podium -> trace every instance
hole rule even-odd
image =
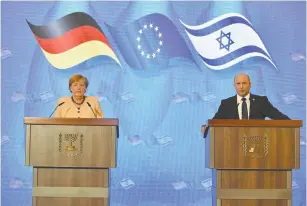
[[[110,174],[110,168],[116,168],[118,128],[118,119],[66,118],[45,118],[25,117],[24,122],[26,129],[26,141],[25,166],[33,166],[33,179],[32,206],[109,206],[109,200]]]
[[[218,206],[292,206],[292,169],[300,169],[300,127],[302,127],[302,121],[298,120],[209,120],[208,125],[210,128],[210,168],[214,168],[214,172],[216,176],[216,181],[214,184],[217,190],[212,192]]]

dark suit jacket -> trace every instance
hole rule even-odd
[[[261,96],[250,94],[250,112],[249,119],[264,119],[267,117],[271,119],[278,120],[290,120],[290,118],[282,113],[271,104],[266,96]],[[235,96],[222,100],[219,108],[213,119],[239,119],[238,108],[237,100],[237,96],[235,94]]]

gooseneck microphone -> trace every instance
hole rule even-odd
[[[88,101],[87,104],[91,109],[95,117],[97,118],[97,116],[93,110],[90,103]]]
[[[50,115],[49,118],[51,117],[54,112],[55,112],[57,108],[65,103],[66,102],[61,102],[61,103],[56,106],[56,107]]]

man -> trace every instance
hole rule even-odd
[[[234,80],[234,86],[236,90],[237,95],[234,96],[227,99],[222,100],[218,110],[213,118],[214,119],[264,119],[267,117],[271,119],[282,120],[290,120],[290,118],[282,113],[271,104],[266,96],[261,96],[255,95],[250,93],[250,89],[252,84],[248,75],[241,73],[236,76]],[[207,131],[206,125],[202,125],[202,131],[204,135]]]

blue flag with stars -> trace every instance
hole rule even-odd
[[[128,25],[116,28],[107,25],[111,35],[118,47],[124,59],[131,68],[139,70],[146,70],[163,69],[169,66],[170,61],[174,58],[185,58],[189,59],[191,56],[190,52],[185,43],[178,30],[169,18],[161,14],[150,14],[135,21]]]

